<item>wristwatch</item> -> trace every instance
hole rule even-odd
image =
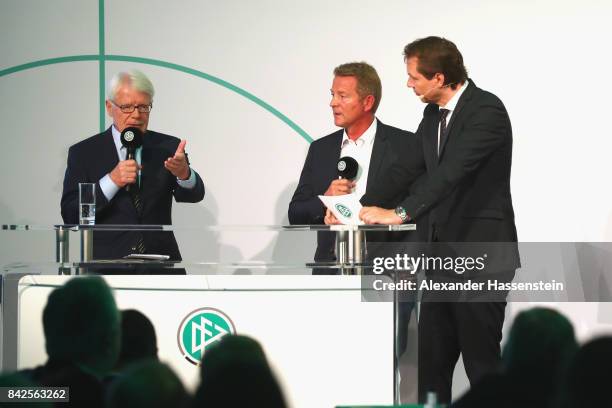
[[[403,223],[404,223],[409,220],[407,219],[409,218],[405,208],[399,206],[395,208],[395,214],[399,216],[402,222]]]

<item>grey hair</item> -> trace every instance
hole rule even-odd
[[[149,95],[152,100],[155,92],[152,83],[146,75],[140,71],[134,69],[129,71],[121,72],[114,75],[109,81],[108,86],[107,93],[109,100],[114,101],[118,90],[122,85],[127,85],[137,91],[145,93]]]

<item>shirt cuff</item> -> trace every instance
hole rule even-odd
[[[109,201],[116,195],[120,188],[114,183],[110,177],[110,174],[106,174],[104,177],[99,180],[99,185],[102,192],[108,201]]]
[[[192,189],[195,187],[196,183],[196,172],[192,169],[190,167],[190,177],[186,180],[182,180],[178,178],[177,177],[177,182],[180,187],[183,188],[188,189]]]

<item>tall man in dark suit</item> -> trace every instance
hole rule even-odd
[[[405,161],[395,168],[393,182],[382,185],[380,190],[362,200],[377,207],[363,207],[360,217],[367,223],[397,224],[418,219],[427,215],[429,219],[429,240],[433,242],[447,242],[508,243],[496,257],[499,276],[511,277],[520,263],[516,246],[517,237],[510,191],[510,180],[512,149],[512,134],[510,120],[504,105],[496,96],[477,87],[472,79],[468,79],[462,56],[453,42],[437,37],[429,37],[412,42],[405,47],[404,54],[408,77],[407,84],[427,106],[417,132],[417,140],[421,145],[421,160]],[[437,393],[441,402],[450,402],[453,370],[461,353],[470,383],[475,383],[484,375],[497,367],[500,357],[500,342],[506,302],[503,297],[494,302],[430,302],[425,292],[421,309],[419,327],[419,398],[424,401],[426,392],[433,391]],[[385,196],[390,196],[423,173],[427,173],[427,179],[414,194],[405,198],[395,209],[380,208]]]
[[[135,71],[117,73],[110,81],[106,109],[114,124],[104,132],[84,140],[70,147],[69,151],[61,201],[61,214],[66,225],[79,223],[78,208],[78,183],[96,183],[96,224],[171,225],[172,196],[179,202],[198,202],[204,198],[204,186],[201,178],[189,165],[185,149],[186,140],[147,130],[154,93],[153,85],[143,73]],[[109,232],[95,231],[94,237],[93,259],[117,259],[133,253],[167,254],[173,261],[182,259],[173,232]],[[135,160],[126,160],[126,149],[121,145],[120,134],[127,127],[138,127],[144,134],[142,147],[137,149]],[[131,192],[125,189],[130,184]]]

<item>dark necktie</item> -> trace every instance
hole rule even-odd
[[[139,220],[141,219],[143,212],[143,205],[140,192],[140,188],[137,183],[130,186],[130,195],[132,199],[133,203],[138,215]],[[133,249],[138,253],[142,254],[145,253],[146,248],[145,248],[143,236],[142,232],[137,232],[138,238]]]
[[[437,150],[438,156],[440,155],[442,147],[444,146],[446,139],[447,136],[446,131],[447,124],[446,119],[450,111],[450,110],[441,108],[443,109],[440,109],[440,131],[439,142]]]

